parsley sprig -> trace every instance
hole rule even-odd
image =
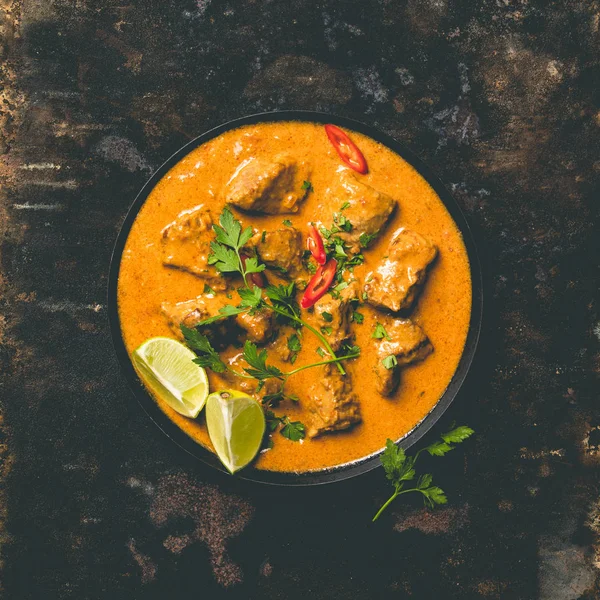
[[[210,243],[211,253],[208,258],[208,263],[215,266],[222,273],[241,273],[244,283],[248,288],[247,274],[264,272],[265,264],[259,264],[255,256],[242,260],[240,249],[249,241],[253,234],[252,228],[248,227],[243,230],[240,221],[235,218],[226,206],[221,213],[219,220],[219,225],[214,224],[213,228],[217,240]]]
[[[387,439],[386,448],[381,457],[381,461],[386,473],[386,477],[394,487],[394,492],[371,520],[376,521],[388,506],[400,495],[412,492],[417,492],[421,494],[427,507],[432,508],[436,505],[447,503],[447,497],[442,489],[432,484],[433,478],[432,474],[425,474],[418,477],[416,483],[413,487],[405,487],[406,483],[415,479],[416,475],[415,465],[421,453],[427,452],[432,456],[443,456],[448,452],[454,449],[456,444],[460,443],[475,433],[469,426],[460,426],[454,428],[450,431],[441,435],[441,440],[419,450],[413,457],[407,456],[403,449],[395,445],[392,440]]]
[[[341,374],[345,376],[345,370],[330,345],[324,334],[300,318],[300,312],[295,299],[295,286],[293,282],[287,285],[269,286],[264,290],[265,298],[263,296],[263,290],[256,286],[250,287],[247,278],[249,274],[262,272],[265,268],[265,264],[259,264],[256,256],[242,258],[241,249],[248,241],[252,235],[252,228],[242,229],[241,223],[234,216],[228,208],[224,208],[219,219],[219,225],[212,225],[217,239],[211,243],[211,252],[207,261],[223,273],[240,273],[244,281],[244,287],[239,289],[238,293],[242,301],[238,306],[227,305],[219,309],[219,314],[197,323],[197,328],[247,311],[252,313],[262,308],[271,310],[277,314],[279,318],[298,328],[304,327],[318,337],[331,356]]]

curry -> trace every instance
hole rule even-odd
[[[357,166],[342,158],[321,124],[290,121],[252,125],[231,130],[194,149],[169,171],[150,193],[133,224],[122,257],[118,286],[118,308],[124,343],[130,352],[152,335],[182,338],[180,326],[191,327],[217,313],[224,303],[237,304],[240,280],[218,271],[210,257],[215,225],[226,207],[253,233],[245,244],[245,258],[267,265],[265,271],[247,276],[251,285],[292,285],[301,315],[321,337],[261,309],[254,314],[246,312],[213,323],[208,329],[225,363],[241,367],[241,344],[247,340],[268,352],[268,363],[283,371],[361,351],[356,358],[309,368],[288,378],[284,395],[272,409],[306,425],[306,436],[301,442],[274,435],[272,447],[263,449],[255,463],[256,468],[292,472],[319,470],[353,461],[381,450],[387,438],[398,439],[410,431],[433,409],[448,385],[462,356],[469,325],[471,306],[470,266],[461,234],[439,197],[413,167],[385,146],[357,132],[348,133],[364,159]],[[208,371],[211,390],[233,387],[264,401],[274,390],[270,380],[263,383]],[[211,446],[202,412],[197,420],[183,417],[156,398],[162,410],[189,436],[210,450]]]

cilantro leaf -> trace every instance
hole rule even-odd
[[[332,322],[333,320],[333,316],[331,313],[324,311],[321,314],[321,315],[326,322]]]
[[[384,338],[388,340],[391,340],[391,338],[384,327],[381,323],[377,322],[376,327],[371,337],[375,339],[382,339]]]
[[[352,321],[358,324],[362,324],[364,320],[364,315],[356,311],[354,311],[351,316]]]
[[[367,234],[366,232],[361,233],[359,237],[359,242],[361,247],[364,248],[368,248],[368,247],[373,240],[379,235],[379,231],[378,231],[371,234]]]
[[[314,189],[311,182],[305,180],[302,185],[301,189],[305,191],[314,191]]]
[[[244,345],[243,356],[244,359],[248,364],[250,368],[244,368],[244,371],[256,379],[262,380],[272,378],[277,378],[282,379],[282,374],[281,370],[274,366],[266,364],[267,356],[267,351],[264,349],[259,352],[257,346],[253,343],[247,340]]]
[[[396,356],[392,354],[393,355],[389,355],[382,360],[382,364],[386,369],[390,370],[396,367],[398,364]]]
[[[350,207],[351,206],[350,202],[344,202],[339,210],[342,211]]]
[[[289,219],[285,219],[284,221],[283,219],[283,225],[287,227],[292,227],[292,223]]]
[[[297,334],[293,334],[288,337],[287,342],[288,349],[293,352],[298,352],[302,349],[302,345],[299,338]]]
[[[216,295],[216,293],[214,289],[210,287],[207,283],[205,283],[203,291],[204,294],[207,294]]]

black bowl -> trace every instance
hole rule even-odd
[[[391,137],[361,122],[328,114],[308,111],[282,111],[252,115],[234,120],[213,129],[196,138],[170,157],[152,176],[139,193],[128,212],[116,241],[111,260],[108,288],[108,310],[114,347],[126,379],[140,405],[157,426],[178,445],[196,458],[221,471],[226,472],[220,462],[214,454],[192,440],[162,412],[139,379],[133,367],[122,338],[117,306],[117,286],[122,253],[131,228],[139,210],[154,187],[171,168],[193,149],[229,130],[245,125],[277,121],[301,121],[333,124],[362,133],[378,141],[398,154],[418,171],[436,192],[443,202],[461,231],[469,257],[472,279],[472,309],[469,330],[464,350],[456,371],[449,385],[436,405],[416,427],[397,442],[404,449],[411,446],[427,433],[443,414],[456,396],[464,381],[474,357],[480,334],[482,319],[483,293],[481,269],[475,244],[468,224],[460,208],[441,182],[421,160]],[[380,465],[380,451],[366,457],[338,466],[322,470],[299,473],[289,473],[260,470],[250,466],[235,476],[253,481],[277,485],[311,485],[329,483],[353,477],[369,471]]]

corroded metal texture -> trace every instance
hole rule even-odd
[[[597,405],[600,364],[599,272],[600,84],[600,2],[510,0],[461,3],[436,0],[342,2],[197,0],[119,3],[106,0],[1,0],[0,93],[0,592],[7,598],[436,598],[576,600],[600,598],[600,412]],[[112,244],[130,202],[154,168],[189,139],[232,117],[279,108],[306,108],[333,112],[369,122],[409,145],[439,173],[467,214],[480,243],[488,292],[484,341],[471,380],[446,419],[470,423],[479,434],[461,450],[429,465],[450,497],[450,505],[431,514],[412,499],[397,504],[374,526],[369,519],[390,491],[380,471],[330,487],[292,491],[258,487],[213,474],[184,456],[148,422],[129,396],[113,355],[106,319],[105,288]]]

